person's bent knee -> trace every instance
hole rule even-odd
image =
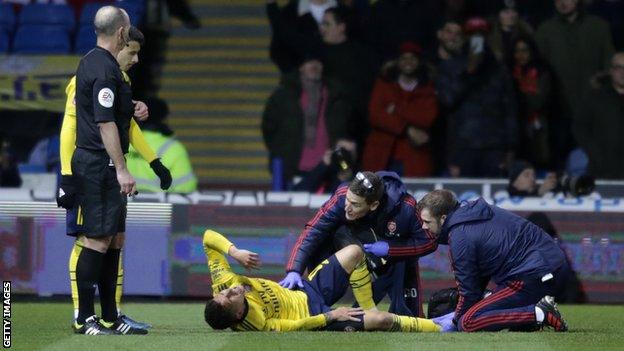
[[[356,268],[363,260],[364,256],[362,249],[357,245],[352,244],[346,246],[340,250],[335,254],[336,258],[347,274],[351,274]]]
[[[361,262],[364,258],[364,252],[362,248],[358,245],[354,244],[349,245],[342,249],[345,250],[350,258],[355,262]]]

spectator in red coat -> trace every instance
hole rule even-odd
[[[431,176],[432,172],[432,158],[429,144],[430,140],[429,129],[438,115],[438,109],[434,86],[427,76],[425,64],[420,61],[421,47],[413,42],[404,42],[400,47],[400,55],[395,65],[385,70],[375,84],[369,107],[370,121],[372,129],[365,146],[363,157],[363,169],[372,171],[385,170],[392,170],[402,176],[413,177]]]

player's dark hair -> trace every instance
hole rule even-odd
[[[380,201],[384,193],[385,189],[384,185],[380,177],[375,174],[375,173],[367,171],[358,172],[349,186],[349,190],[354,194],[365,198],[366,203],[370,205],[376,201]]]
[[[458,206],[458,202],[455,196],[451,191],[443,189],[439,189],[431,192],[424,196],[418,203],[418,207],[420,211],[427,208],[432,217],[439,219],[443,215],[447,215],[451,212]]]
[[[128,39],[129,37],[128,41],[134,41],[138,42],[140,46],[144,46],[145,39],[143,34],[139,29],[134,26],[131,26],[129,30]]]
[[[230,327],[235,324],[237,320],[236,316],[222,305],[214,301],[213,297],[210,297],[207,302],[205,308],[204,312],[204,316],[205,320],[210,327],[216,330],[222,330]]]

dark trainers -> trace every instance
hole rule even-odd
[[[92,316],[87,318],[84,324],[78,324],[75,320],[72,326],[74,332],[78,334],[91,335],[118,335],[122,333],[111,329],[104,326],[100,323],[100,319],[95,315]]]
[[[149,329],[153,326],[150,324],[136,321],[126,315],[122,314],[120,314],[118,318],[123,322],[129,325],[134,328],[143,329]]]
[[[566,322],[558,309],[553,297],[549,296],[544,296],[535,306],[539,308],[544,312],[544,320],[541,325],[543,325],[552,327],[556,332],[564,332],[568,330],[568,326]]]
[[[124,335],[134,334],[137,335],[143,335],[148,333],[148,329],[137,328],[130,325],[126,323],[119,317],[115,322],[108,322],[101,320],[101,324],[106,327],[114,330]]]

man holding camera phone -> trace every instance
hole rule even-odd
[[[352,180],[357,169],[355,162],[357,155],[357,145],[355,141],[350,139],[339,139],[336,143],[334,148],[327,149],[322,159],[315,168],[308,172],[299,179],[294,178],[292,191],[303,191],[313,193],[332,193],[343,183]]]
[[[304,176],[315,168],[322,159],[327,149],[335,147],[338,140],[347,138],[349,134],[348,130],[352,108],[343,88],[338,82],[323,77],[323,65],[320,59],[320,53],[310,51],[300,65],[298,71],[285,75],[268,100],[262,118],[263,139],[269,154],[273,176],[282,179],[289,185],[294,176]]]
[[[449,174],[454,177],[496,177],[504,175],[504,170],[513,158],[513,153],[518,139],[517,112],[513,83],[506,71],[496,60],[484,39],[489,29],[487,23],[483,18],[473,17],[464,24],[464,32],[467,38],[464,49],[447,60],[440,62],[436,79],[439,104],[448,115],[448,160],[447,165]]]

